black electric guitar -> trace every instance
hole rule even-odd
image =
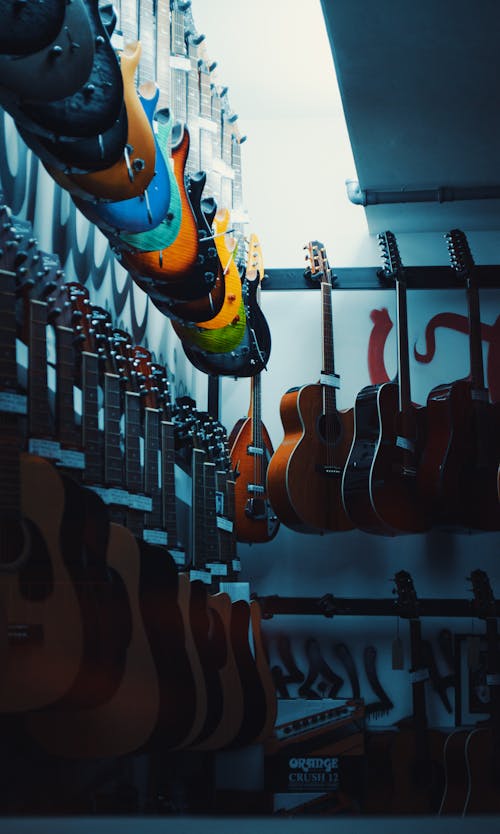
[[[443,751],[445,740],[445,734],[428,727],[425,686],[429,676],[429,670],[425,667],[418,605],[418,601],[410,574],[404,570],[396,573],[394,578],[398,596],[397,611],[400,616],[408,619],[410,630],[410,677],[412,692],[413,711],[411,718],[399,722],[399,729],[391,745],[390,751],[392,766],[392,787],[391,812],[395,814],[422,813],[431,813],[437,810],[443,789]]]
[[[63,24],[65,14],[66,0],[48,0],[33,7],[18,3],[14,0],[1,0],[0,11],[5,28],[0,38],[0,54],[5,55],[18,56],[27,55],[42,49],[51,43],[60,31]]]
[[[397,297],[397,372],[396,381],[364,387],[356,397],[354,439],[345,467],[342,484],[342,495],[346,512],[355,526],[367,532],[388,535],[422,532],[430,527],[430,513],[417,489],[417,469],[422,442],[422,411],[413,406],[411,399],[408,342],[407,308],[405,275],[395,236],[388,231],[378,236],[382,248],[385,276],[395,280]]]

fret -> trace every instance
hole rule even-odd
[[[171,97],[174,119],[180,121],[185,124],[187,120],[187,74],[184,70],[171,67]]]
[[[53,434],[52,427],[52,420],[49,408],[49,397],[47,367],[47,347],[46,338],[47,316],[47,303],[32,299],[29,303],[29,324],[28,341],[29,357],[28,380],[28,430],[31,438],[47,438]]]
[[[124,44],[138,40],[138,0],[121,0],[121,11],[120,22],[123,39]]]
[[[171,12],[171,46],[172,54],[177,55],[186,55],[186,47],[184,34],[185,28],[184,11],[180,10],[179,7],[178,2],[175,2]]]
[[[161,421],[161,455],[162,471],[161,475],[162,491],[162,503],[163,527],[167,533],[168,547],[177,548],[177,525],[176,506],[175,483],[175,449],[174,424],[169,421]]]

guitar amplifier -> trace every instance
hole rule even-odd
[[[264,776],[265,788],[274,795],[274,808],[276,812],[301,807],[305,813],[319,804],[331,809],[328,813],[335,813],[337,808],[357,810],[362,784],[362,769],[364,765],[364,751],[365,709],[363,701],[348,699],[324,699],[318,700],[294,699],[278,700],[278,714],[273,735],[264,745]]]

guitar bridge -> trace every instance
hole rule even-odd
[[[266,503],[263,499],[259,498],[251,498],[247,500],[245,507],[245,515],[250,518],[254,520],[262,520],[266,519],[267,515],[267,508]]]

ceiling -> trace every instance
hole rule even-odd
[[[418,0],[321,0],[357,172],[361,194],[378,203],[366,206],[367,219],[372,233],[388,227],[396,231],[433,231],[458,225],[465,229],[500,229],[500,3],[496,0]],[[428,190],[432,190],[432,200],[423,202],[384,202],[388,196],[371,192]],[[497,186],[496,199],[442,200],[446,196],[464,196],[455,190],[465,188],[471,198],[476,187]]]

